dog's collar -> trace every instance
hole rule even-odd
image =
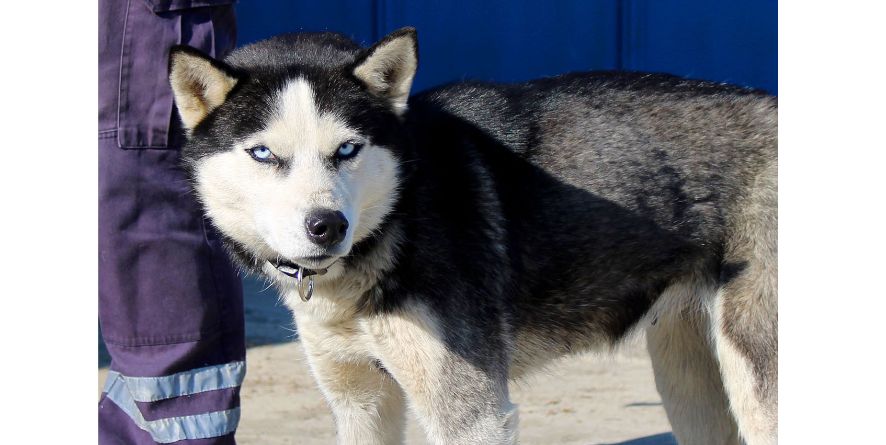
[[[301,299],[306,302],[310,300],[312,296],[314,288],[314,276],[325,275],[329,269],[308,269],[290,262],[282,261],[275,262],[267,261],[273,266],[282,273],[288,276],[295,278],[298,292]]]

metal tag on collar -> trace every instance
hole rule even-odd
[[[314,288],[314,278],[313,274],[309,276],[305,277],[304,272],[305,269],[303,267],[299,267],[298,271],[295,277],[296,283],[300,298],[305,302],[309,301],[312,296]]]

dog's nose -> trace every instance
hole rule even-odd
[[[341,241],[345,238],[348,227],[348,222],[342,212],[325,209],[315,209],[306,217],[306,226],[309,239],[316,244],[322,247],[329,247]]]

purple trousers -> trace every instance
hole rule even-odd
[[[99,317],[102,334],[111,357],[110,371],[99,405],[99,443],[104,444],[232,444],[239,417],[239,388],[245,374],[245,343],[241,285],[218,239],[204,219],[178,160],[182,139],[167,77],[168,48],[178,43],[188,44],[220,58],[234,46],[235,24],[232,1],[99,0]]]

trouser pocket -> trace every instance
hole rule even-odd
[[[109,1],[100,3],[100,26],[111,30],[100,34],[100,71],[106,79],[100,79],[100,88],[111,88],[117,85],[114,93],[104,91],[100,93],[100,129],[113,128],[117,130],[117,141],[120,148],[176,149],[181,143],[167,69],[169,50],[172,46],[180,44],[190,45],[215,57],[222,57],[234,47],[236,34],[233,1],[189,1],[129,0],[124,9],[120,6],[111,7]],[[105,111],[112,106],[101,102],[116,100],[116,117]],[[112,64],[117,64],[118,81],[109,74],[114,71],[107,67]],[[119,51],[115,47],[114,41],[118,41]],[[101,122],[115,118],[116,122]]]

